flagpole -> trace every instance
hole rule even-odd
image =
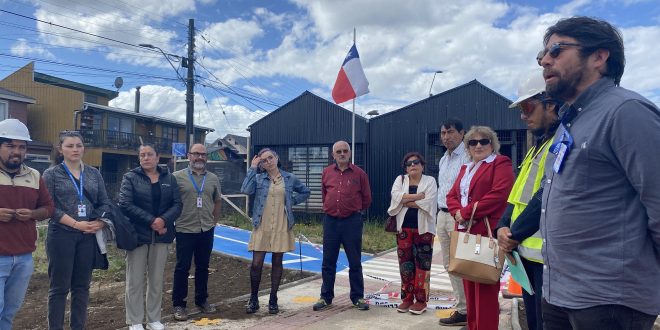
[[[352,136],[351,140],[352,146],[351,145],[352,156],[351,158],[352,164],[355,164],[355,98],[353,98],[352,107],[353,112],[352,117]],[[354,26],[354,36],[353,40],[355,46],[356,40],[356,29]]]

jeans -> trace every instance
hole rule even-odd
[[[0,330],[11,330],[13,318],[22,304],[34,268],[31,252],[25,254],[10,256],[0,256]]]
[[[71,293],[70,324],[71,330],[84,329],[86,321],[90,282],[97,248],[95,244],[96,238],[95,234],[86,234],[62,229],[60,225],[50,223],[48,229],[48,235],[46,241],[46,249],[48,261],[48,272],[50,283],[48,302],[48,319],[49,329],[54,330],[63,329],[64,324],[67,295]]]
[[[209,263],[213,245],[214,233],[214,228],[205,232],[195,233],[176,233],[176,251],[177,261],[175,269],[173,281],[172,302],[174,307],[180,306],[186,307],[186,299],[188,292],[188,278],[193,256],[195,263],[195,304],[200,306],[207,302],[208,294],[207,289],[209,272],[208,274]]]
[[[571,309],[557,306],[549,303],[544,299],[542,304],[544,325],[544,329],[549,330],[563,330],[567,329],[584,330],[594,329],[601,330],[651,330],[658,315],[649,315],[622,305],[603,305],[580,309]]]
[[[346,218],[339,218],[325,215],[323,222],[323,248],[322,277],[323,281],[320,295],[327,303],[331,303],[334,297],[334,286],[336,275],[337,262],[341,244],[343,246],[349,265],[350,298],[353,303],[364,297],[364,281],[362,272],[361,257],[361,253],[363,222],[360,213],[356,213]]]

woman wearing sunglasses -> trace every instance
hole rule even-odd
[[[250,271],[251,295],[246,307],[246,313],[250,314],[254,313],[259,309],[258,294],[265,255],[270,251],[272,260],[271,279],[271,288],[268,309],[269,314],[277,314],[279,310],[277,294],[283,270],[283,253],[295,250],[293,227],[295,222],[292,206],[304,202],[310,196],[310,189],[306,186],[293,174],[280,169],[278,165],[279,158],[276,152],[264,147],[252,160],[251,165],[241,187],[241,192],[254,197],[252,217],[253,230],[248,244],[248,250],[253,252],[253,256]]]
[[[506,209],[508,196],[511,190],[514,180],[512,161],[507,157],[499,154],[500,144],[496,134],[491,128],[483,126],[474,126],[465,135],[464,141],[472,162],[463,165],[453,186],[447,195],[447,204],[450,214],[456,219],[456,230],[465,232],[473,212],[473,206],[478,203],[473,217],[474,221],[470,229],[471,234],[489,236],[486,220],[492,229],[496,228],[499,219]],[[467,327],[471,330],[498,329],[499,313],[498,295],[499,291],[499,284],[483,284],[463,279],[463,283],[465,291],[467,308]]]
[[[401,296],[403,301],[396,310],[403,313],[409,312],[418,315],[426,311],[429,296],[430,272],[433,250],[433,240],[436,233],[437,193],[437,186],[435,178],[423,174],[425,163],[424,158],[417,152],[410,152],[405,155],[402,161],[402,167],[406,173],[396,177],[391,192],[391,203],[388,209],[388,214],[397,218],[397,244],[401,281]]]

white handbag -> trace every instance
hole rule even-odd
[[[504,262],[504,252],[500,250],[496,239],[493,238],[491,228],[487,218],[480,220],[485,222],[488,232],[488,237],[468,233],[474,221],[474,215],[478,203],[475,203],[469,223],[466,232],[453,231],[451,234],[450,257],[448,269],[448,273],[462,278],[468,280],[485,284],[494,284],[499,282]]]

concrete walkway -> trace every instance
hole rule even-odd
[[[279,299],[280,313],[276,315],[269,315],[267,309],[268,295],[260,296],[261,308],[256,314],[238,320],[220,319],[199,321],[202,315],[191,315],[191,320],[184,322],[170,322],[166,324],[166,329],[259,329],[275,330],[280,329],[455,329],[458,327],[443,327],[438,324],[438,320],[449,315],[453,311],[449,307],[452,303],[450,290],[448,290],[448,279],[442,264],[440,246],[436,243],[433,256],[431,296],[433,300],[428,303],[444,309],[430,310],[420,316],[407,313],[398,313],[395,308],[372,305],[370,311],[358,311],[350,304],[348,277],[338,272],[335,287],[335,298],[331,308],[318,312],[312,311],[312,305],[318,299],[322,282],[319,275],[316,279],[293,283],[280,291],[278,295]],[[365,288],[366,295],[378,292],[388,293],[392,292],[394,296],[401,290],[396,276],[396,251],[394,250],[374,258],[364,266]],[[511,300],[500,299],[500,329],[511,329]],[[379,302],[400,303],[400,299],[393,298],[388,300],[378,300]],[[226,302],[247,301],[247,295]],[[381,279],[397,281],[388,282]]]

